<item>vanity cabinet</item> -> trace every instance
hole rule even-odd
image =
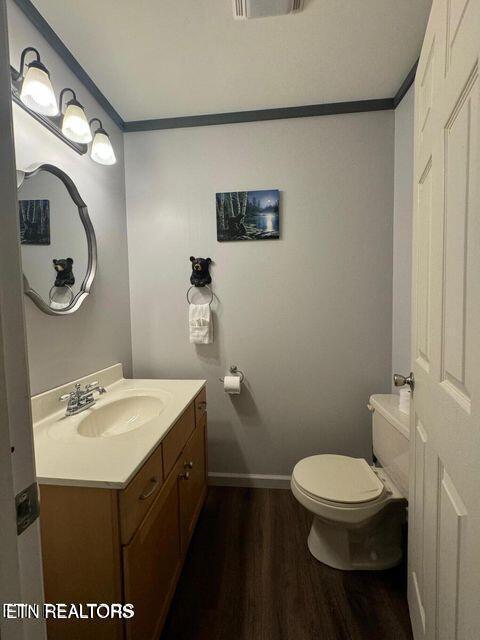
[[[183,462],[182,468],[179,474],[180,480],[178,484],[179,496],[180,532],[181,552],[185,553],[189,543],[200,511],[203,503],[205,481],[204,472],[205,448],[202,436],[204,428],[200,426],[193,434],[183,452],[182,458]]]
[[[153,504],[163,484],[164,479],[162,453],[162,447],[160,446],[155,450],[129,484],[126,489],[120,491],[118,496],[119,500],[120,527],[122,544],[128,544],[136,530]]]
[[[172,474],[148,515],[137,530],[131,542],[123,548],[123,560],[125,601],[135,605],[135,618],[126,621],[126,635],[127,639],[155,638],[159,636],[160,626],[166,614],[168,605],[176,585],[181,566],[181,551],[179,543],[180,530],[178,512],[178,504],[179,492],[177,478]]]
[[[192,403],[189,407],[168,433],[162,443],[163,461],[166,476],[170,473],[181,453],[185,444],[189,439],[196,425],[194,405]]]
[[[204,388],[176,422],[126,487],[120,490],[71,486],[41,485],[41,525],[46,602],[84,603],[133,603],[136,615],[128,620],[53,620],[47,622],[49,640],[158,640],[181,572],[186,552],[207,493],[206,438],[206,398]]]

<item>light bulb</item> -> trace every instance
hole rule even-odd
[[[62,123],[62,131],[67,138],[75,142],[86,144],[92,141],[92,134],[82,105],[75,100],[71,100],[67,105]]]
[[[102,129],[98,129],[95,133],[93,140],[91,151],[91,158],[96,162],[105,165],[112,165],[116,163],[116,159],[114,151],[107,133]]]
[[[33,60],[28,66],[22,85],[20,97],[23,103],[32,110],[43,115],[54,116],[58,114],[58,106],[48,72],[42,63]]]

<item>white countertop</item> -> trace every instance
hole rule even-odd
[[[72,485],[121,489],[125,487],[183,412],[205,385],[206,380],[181,380],[123,379],[121,364],[109,368],[31,398],[34,423],[34,439],[37,479],[40,484]],[[161,413],[136,429],[110,437],[87,437],[79,434],[77,429],[82,419],[105,405],[121,398],[144,393],[159,399],[164,405]],[[69,392],[77,381],[83,385],[96,380],[107,389],[107,393],[99,397],[92,408],[73,416],[65,417],[66,404],[59,404],[59,396]]]

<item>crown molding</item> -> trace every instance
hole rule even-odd
[[[414,83],[419,60],[417,59],[413,66],[407,75],[393,99],[393,108],[396,109],[405,96],[408,91],[412,85]]]
[[[282,108],[256,110],[203,115],[145,120],[125,122],[125,132],[134,132],[215,125],[263,121],[271,120],[320,116],[374,111],[389,110],[393,109],[393,98],[384,99],[343,102]]]

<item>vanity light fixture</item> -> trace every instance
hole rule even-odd
[[[58,108],[57,103],[51,82],[49,72],[41,61],[39,52],[34,47],[28,47],[22,51],[20,68],[18,79],[23,78],[20,96],[21,101],[30,109],[40,114],[48,116],[54,116],[58,114]],[[25,64],[25,56],[32,51],[36,55],[36,59],[29,63]],[[24,75],[25,65],[27,68]]]
[[[90,127],[94,122],[98,122],[100,126],[95,130],[91,150],[91,158],[96,162],[105,165],[112,165],[116,163],[116,157],[108,135],[104,129],[101,121],[97,118],[90,119]]]
[[[96,162],[103,165],[112,165],[116,163],[116,157],[108,135],[103,126],[101,120],[94,118],[89,121],[83,106],[77,99],[76,92],[69,87],[62,89],[59,100],[60,110],[58,106],[48,70],[41,61],[39,52],[36,48],[28,46],[21,53],[19,72],[10,65],[11,89],[12,100],[52,133],[81,155],[86,154],[88,150],[88,144],[91,143],[90,157]],[[26,62],[27,54],[34,54],[34,59],[30,62]],[[99,124],[94,132],[91,126],[95,122]],[[71,95],[70,100],[64,96],[68,91]]]
[[[64,88],[60,94],[60,111],[63,115],[61,128],[63,133],[68,139],[81,144],[86,144],[92,141],[92,133],[82,104],[77,99],[75,91],[70,88]],[[63,113],[63,99],[65,92],[70,92],[73,96],[66,104],[65,112]]]

